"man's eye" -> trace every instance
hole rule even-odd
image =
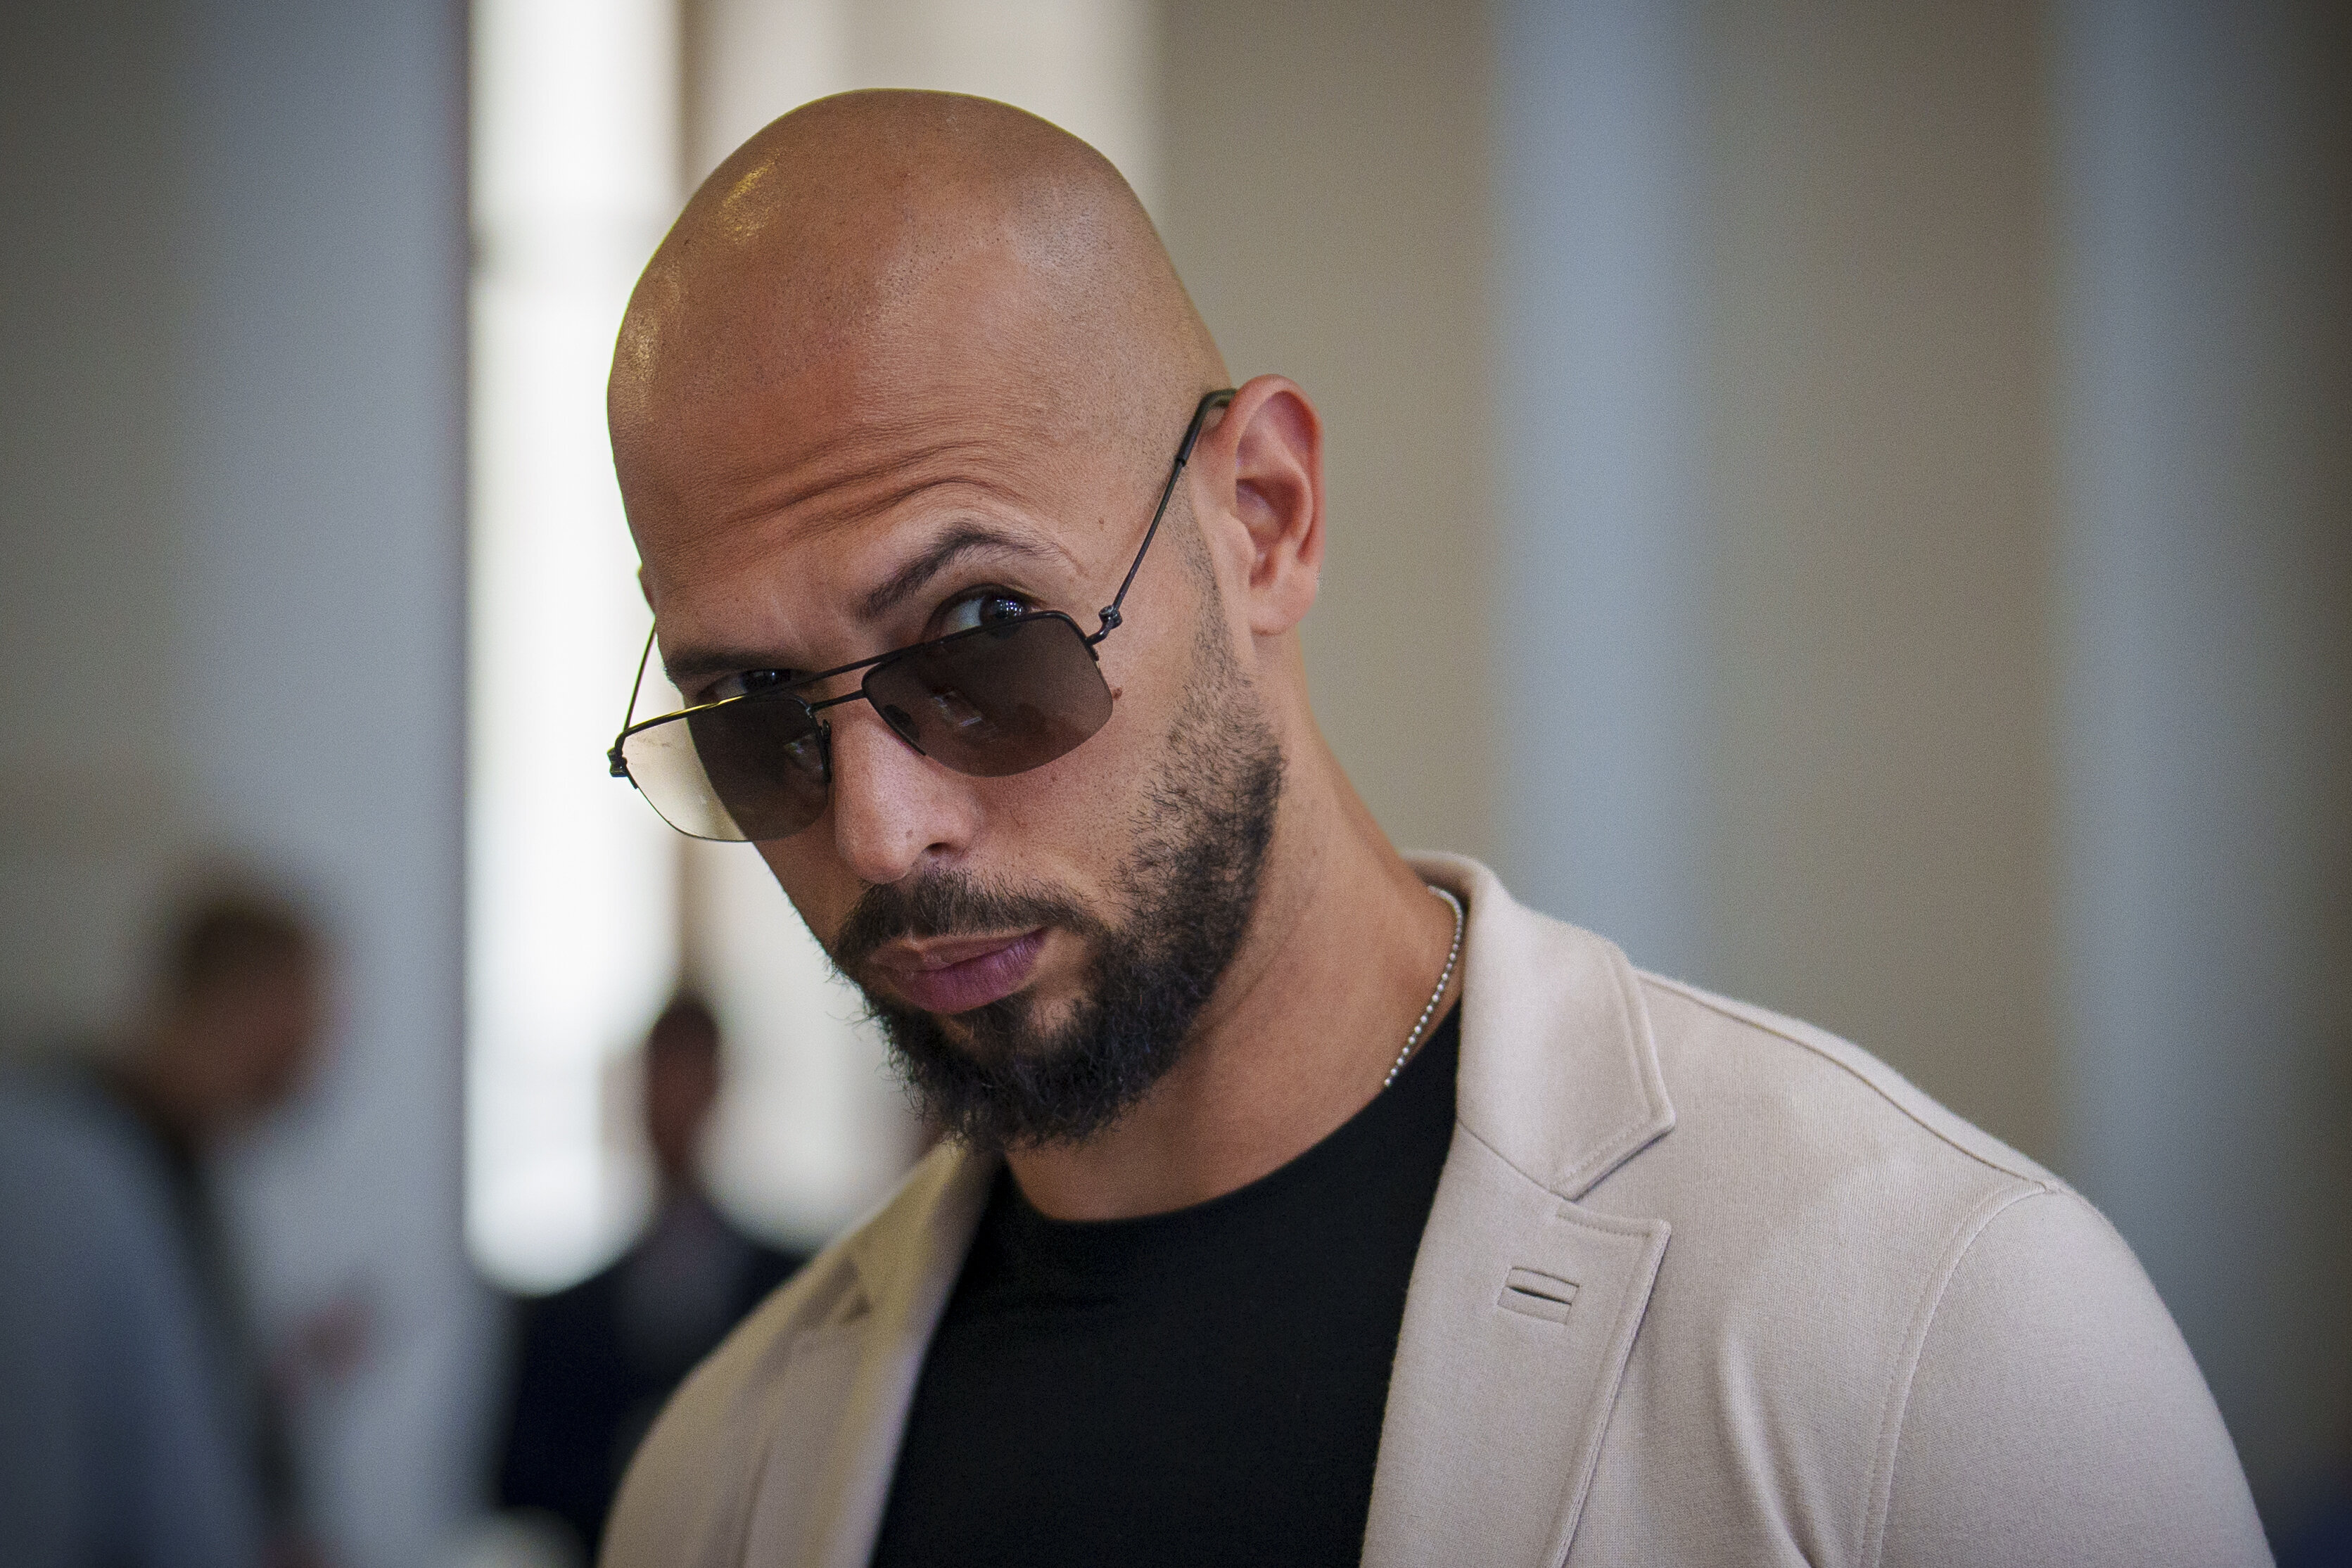
[[[791,677],[788,672],[773,670],[758,670],[740,673],[723,677],[712,684],[700,698],[703,703],[713,703],[734,697],[778,688],[789,684]]]
[[[949,605],[941,615],[938,635],[944,636],[986,625],[1014,620],[1031,612],[1031,607],[1024,601],[1003,591],[990,589],[969,594]]]

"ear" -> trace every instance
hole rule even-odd
[[[1285,377],[1255,377],[1242,387],[1216,427],[1202,438],[1192,466],[1196,483],[1206,486],[1206,515],[1223,514],[1240,526],[1228,536],[1245,540],[1248,553],[1245,607],[1251,632],[1261,636],[1286,633],[1303,619],[1317,595],[1324,541],[1321,420],[1301,389]]]

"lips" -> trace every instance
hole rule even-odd
[[[905,941],[888,943],[873,954],[869,962],[893,989],[921,1010],[944,1016],[969,1011],[1012,994],[1027,983],[1042,950],[1046,931],[1042,927],[1008,936],[953,939],[915,945]]]

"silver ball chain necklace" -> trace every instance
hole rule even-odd
[[[1420,1017],[1383,1081],[1382,1089],[1392,1084],[1421,1040],[1447,988],[1459,958],[1465,923],[1465,908],[1459,898],[1449,890],[1433,885],[1428,890],[1447,903],[1453,910],[1454,921],[1454,936],[1445,965]]]

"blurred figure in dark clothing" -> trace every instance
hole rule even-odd
[[[592,1560],[623,1470],[670,1392],[730,1329],[803,1262],[804,1258],[761,1245],[742,1235],[716,1210],[701,1188],[696,1159],[720,1082],[720,1036],[715,1015],[700,998],[681,993],[656,1019],[645,1047],[644,1121],[661,1184],[656,1213],[646,1233],[619,1261],[577,1286],[522,1303],[515,1385],[498,1489],[503,1507],[542,1511],[566,1524]]]
[[[322,954],[314,928],[289,904],[268,894],[217,890],[191,901],[168,928],[149,1012],[106,1068],[17,1078],[0,1097],[0,1246],[6,1248],[0,1305],[0,1556],[34,1564],[297,1564],[319,1560],[303,1523],[283,1413],[267,1378],[240,1280],[206,1176],[207,1156],[222,1139],[287,1100],[306,1079],[322,1035]]]

